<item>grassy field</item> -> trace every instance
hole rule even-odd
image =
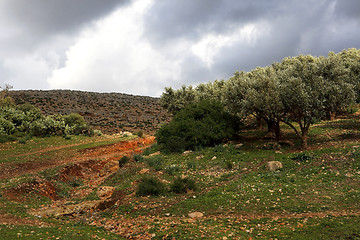
[[[31,162],[39,163],[39,169],[12,178],[4,173],[1,181],[0,218],[8,219],[0,228],[0,235],[6,239],[121,239],[125,238],[142,239],[360,239],[360,121],[354,118],[318,123],[311,128],[309,146],[309,150],[301,152],[300,143],[286,126],[282,126],[285,141],[279,145],[266,138],[264,130],[250,130],[242,133],[238,141],[185,154],[159,154],[157,145],[147,148],[141,156],[133,157],[124,165],[101,174],[109,161],[117,161],[123,155],[121,151],[109,154],[107,150],[124,141],[131,141],[135,138],[124,138],[119,136],[73,137],[69,140],[58,137],[28,140],[25,144],[17,142],[0,144],[0,165],[10,170]],[[97,193],[101,187],[113,187],[121,196],[117,201],[103,209],[93,209],[60,216],[38,216],[31,214],[33,210],[54,206],[66,206],[99,200]],[[136,192],[139,184],[145,176],[154,177],[164,184],[165,190],[158,196],[138,196]],[[23,197],[8,194],[35,183],[52,184],[57,197],[53,199],[41,191],[23,191]],[[188,178],[194,180],[196,188],[180,194],[170,190],[176,178]],[[61,179],[65,166],[73,166],[76,159],[87,164],[80,165],[82,174],[67,181]],[[281,161],[283,168],[273,173],[264,167],[268,161]],[[93,164],[98,163],[102,168],[98,172],[90,171],[95,165],[89,165],[88,160]],[[203,216],[193,219],[187,214],[199,211]],[[42,168],[41,163],[48,163],[52,161],[60,161],[56,166],[49,164]],[[98,152],[92,155],[87,154],[90,150]],[[61,158],[71,160],[62,162]]]

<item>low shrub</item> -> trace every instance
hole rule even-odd
[[[309,161],[314,159],[313,156],[312,156],[307,153],[301,153],[297,154],[294,156],[290,158],[295,161],[304,162]]]
[[[164,170],[170,175],[174,175],[176,172],[180,172],[181,171],[181,167],[177,165],[174,164],[169,166]]]
[[[136,135],[141,138],[145,135],[144,134],[143,131],[140,130],[136,132],[135,135]]]
[[[166,192],[166,188],[164,183],[160,182],[159,179],[158,179],[154,177],[143,177],[138,185],[137,191],[136,194],[138,196],[158,196],[163,194]]]
[[[128,156],[125,156],[121,157],[118,161],[119,167],[123,167],[125,164],[129,162],[130,158]]]
[[[190,190],[196,190],[196,188],[195,181],[189,178],[185,178],[177,177],[179,178],[175,178],[173,182],[170,186],[170,190],[175,193],[185,193]]]
[[[233,168],[233,163],[231,161],[227,160],[224,162],[225,168],[225,169],[230,170],[234,169]]]
[[[139,162],[143,161],[144,158],[143,157],[141,154],[135,154],[133,157],[133,158],[135,162]]]
[[[153,168],[157,171],[159,171],[163,169],[163,160],[162,158],[158,156],[154,156],[154,157],[147,158],[146,160],[149,166]]]

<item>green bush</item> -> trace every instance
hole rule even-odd
[[[133,157],[133,158],[135,162],[139,162],[143,161],[143,156],[139,154],[135,154]]]
[[[196,188],[195,181],[189,178],[185,178],[177,177],[170,186],[170,190],[173,192],[178,193],[185,193],[190,190],[196,190]]]
[[[149,166],[153,168],[157,171],[159,171],[163,169],[163,159],[159,156],[155,156],[151,157],[146,159],[146,160]]]
[[[118,161],[119,167],[123,167],[125,164],[129,162],[130,158],[128,156],[124,156],[119,160]]]
[[[176,172],[180,172],[181,171],[181,167],[177,165],[173,164],[174,165],[171,165],[167,167],[166,167],[165,171],[170,175],[174,175]]]
[[[205,100],[197,104],[193,104],[188,106],[176,114],[173,118],[171,122],[161,127],[155,135],[157,141],[161,146],[164,151],[171,152],[181,152],[185,150],[195,150],[204,147],[214,146],[221,143],[226,140],[233,139],[236,135],[239,129],[239,119],[227,113],[219,102]]]
[[[138,185],[137,191],[136,194],[138,196],[158,196],[163,194],[166,192],[166,188],[165,185],[156,178],[154,177],[143,177]]]
[[[0,143],[2,143],[14,141],[16,140],[16,137],[11,135],[0,134]]]
[[[145,135],[144,134],[143,131],[140,130],[136,132],[135,135],[136,135],[141,138]]]

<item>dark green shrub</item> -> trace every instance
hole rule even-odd
[[[185,150],[195,150],[203,147],[214,146],[221,143],[226,140],[233,139],[236,135],[239,129],[239,122],[238,118],[228,114],[220,103],[206,100],[199,103],[190,105],[177,113],[173,118],[171,122],[161,127],[155,135],[157,141],[162,147],[163,151],[174,152],[181,152]]]
[[[225,169],[230,170],[232,170],[233,166],[233,163],[230,161],[228,160],[224,162],[225,166]]]
[[[123,167],[125,164],[129,162],[130,158],[127,156],[123,156],[119,161],[118,159],[119,167]]]
[[[295,156],[291,157],[292,160],[302,162],[309,161],[315,159],[312,156],[307,153],[301,153],[297,154]]]
[[[187,162],[187,168],[190,169],[196,169],[196,164],[197,166],[196,162],[192,161],[188,161],[190,162]]]
[[[157,171],[159,171],[163,169],[163,159],[159,156],[156,156],[148,158],[146,160],[149,166],[153,168]]]
[[[19,139],[18,143],[21,144],[26,144],[26,139],[22,138],[23,139]]]
[[[135,154],[133,157],[133,158],[135,162],[140,162],[144,160],[142,159],[144,159],[142,155],[138,154]]]
[[[139,130],[141,131],[138,131],[134,134],[141,138],[145,135],[144,134],[143,131]]]
[[[170,186],[170,190],[173,192],[178,193],[185,193],[190,190],[196,190],[196,188],[195,181],[189,178],[185,178],[177,177]]]
[[[174,175],[176,172],[180,172],[181,171],[181,167],[177,165],[173,164],[174,165],[171,165],[167,167],[166,167],[165,171],[170,175]]]
[[[154,177],[143,177],[138,185],[137,191],[136,194],[138,196],[156,196],[164,194],[166,191],[165,185],[156,178]]]
[[[0,134],[0,143],[2,143],[14,141],[16,140],[16,137],[11,135],[8,135]]]

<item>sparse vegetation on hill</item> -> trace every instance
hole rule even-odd
[[[52,115],[56,114],[67,115],[75,112],[83,116],[85,120],[93,129],[97,129],[109,134],[116,133],[123,131],[136,132],[141,130],[148,134],[154,133],[160,124],[169,120],[169,116],[165,110],[163,110],[159,104],[159,99],[150,97],[138,96],[116,93],[101,93],[65,90],[58,90],[40,91],[29,90],[25,91],[9,91],[8,94],[15,100],[16,104],[30,103],[40,109],[43,114],[48,115]]]

